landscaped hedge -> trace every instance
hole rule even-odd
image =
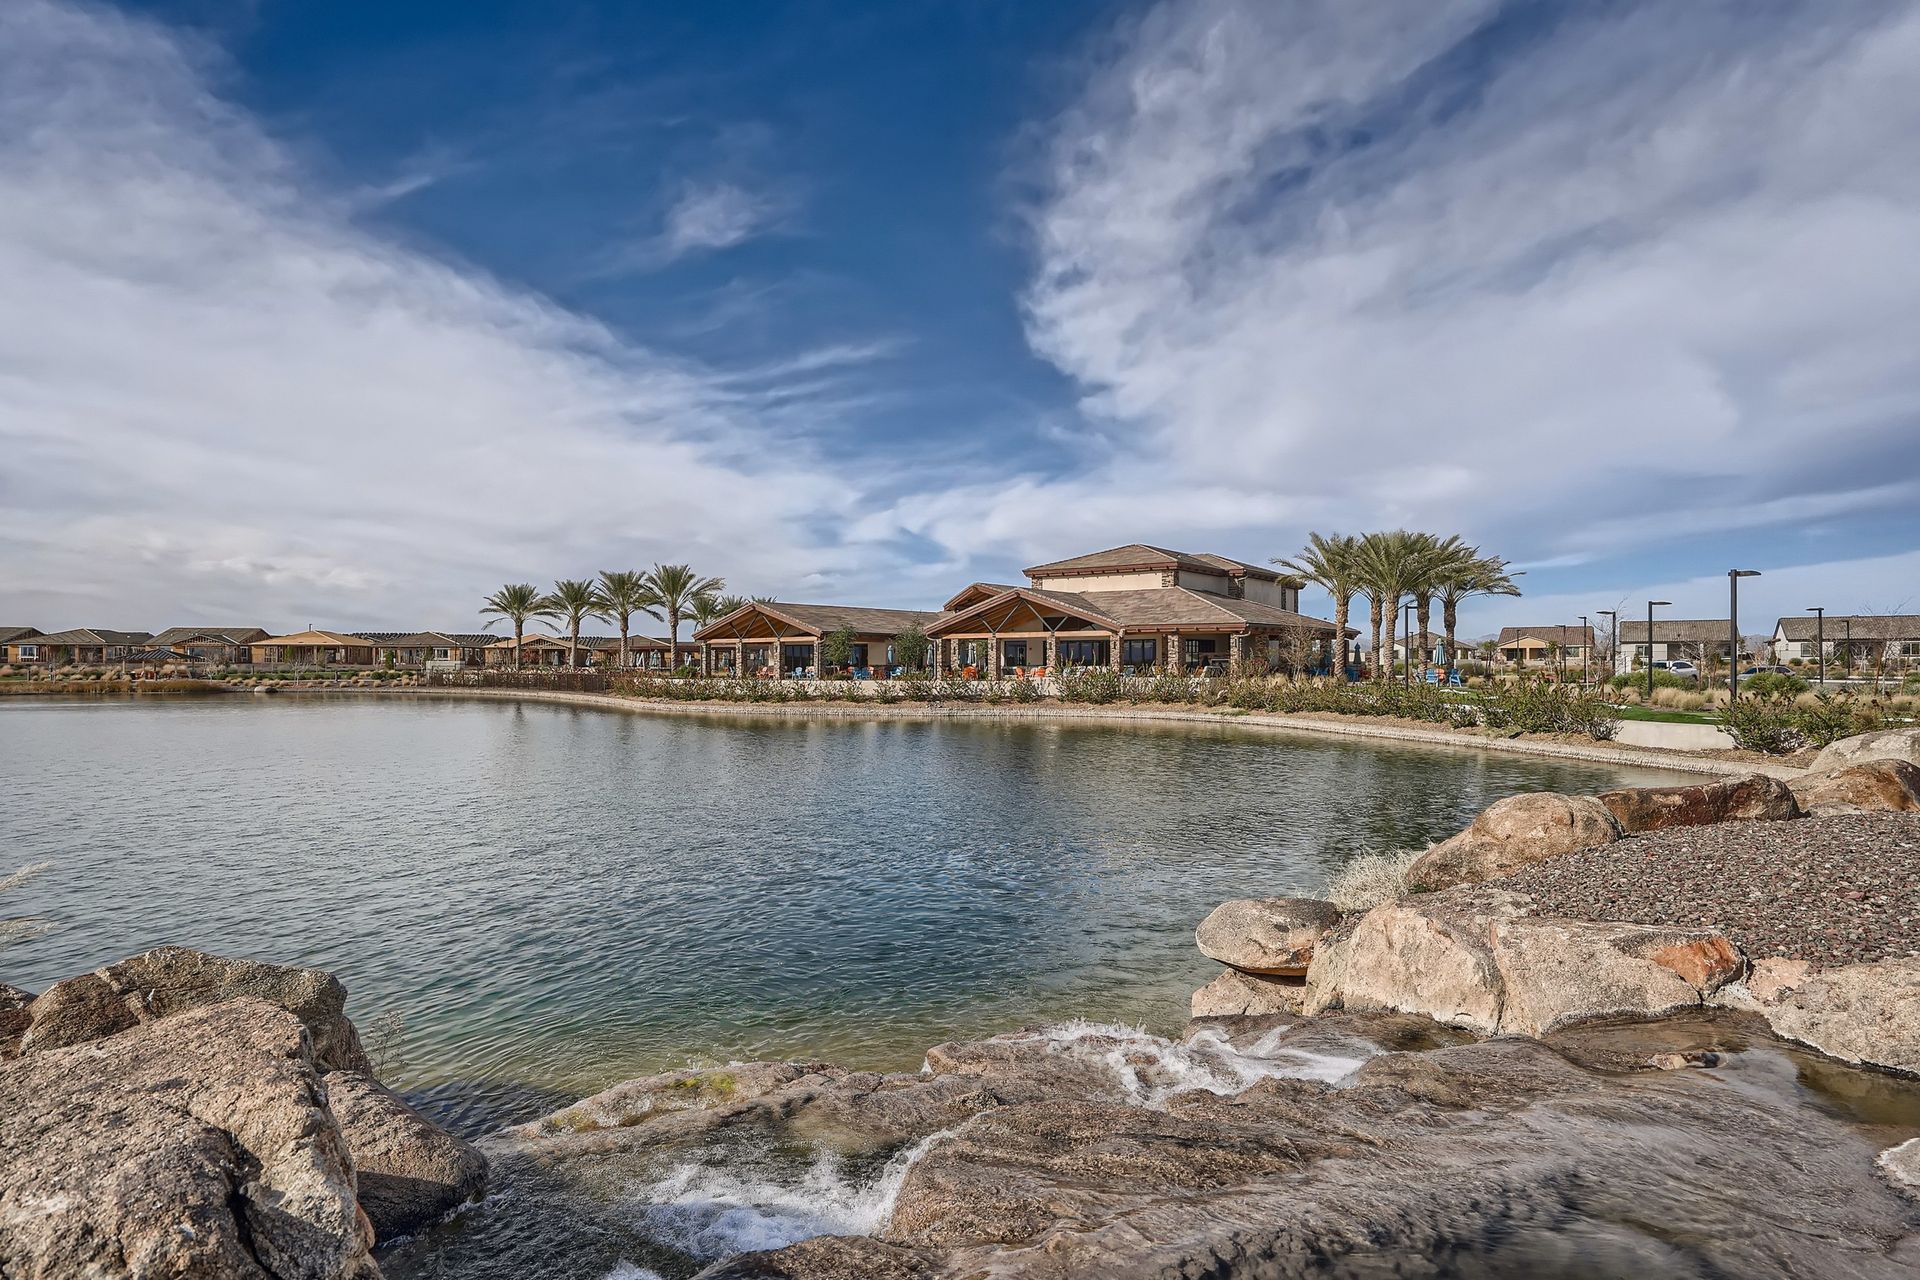
[[[1881,699],[1844,692],[1821,692],[1808,697],[1796,697],[1788,690],[1750,692],[1744,683],[1740,698],[1722,713],[1722,723],[1739,748],[1783,756],[1807,746],[1826,746],[1837,740],[1885,727],[1891,719],[1889,706]]]

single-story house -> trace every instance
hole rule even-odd
[[[10,660],[22,665],[61,666],[104,666],[121,662],[130,654],[150,646],[153,638],[150,633],[91,628],[78,628],[36,637],[7,646]]]
[[[1594,651],[1595,639],[1592,626],[1554,625],[1550,626],[1505,626],[1495,641],[1496,661],[1523,666],[1532,662],[1545,662],[1557,655],[1557,662],[1584,666]]]
[[[521,640],[519,665],[523,668],[538,667],[567,667],[570,643],[568,637],[528,633]],[[578,664],[582,668],[616,664],[619,645],[618,637],[581,635],[578,642]],[[510,636],[494,640],[485,650],[485,665],[492,667],[513,667],[515,640]],[[630,656],[643,642],[640,638],[629,637]]]
[[[818,647],[827,636],[850,631],[853,641],[848,669],[888,671],[896,665],[895,638],[915,628],[930,634],[932,625],[948,615],[941,612],[779,602],[755,602],[744,606],[697,630],[692,637],[702,670],[713,675],[781,676],[822,674]]]
[[[482,666],[485,651],[500,639],[493,633],[444,633],[428,631],[410,632],[360,632],[353,635],[373,645],[375,664],[385,666],[390,656],[395,667],[422,668],[429,663],[455,663],[465,666]]]
[[[1197,669],[1222,672],[1258,658],[1272,669],[1324,669],[1335,638],[1334,624],[1297,613],[1300,582],[1272,570],[1222,556],[1179,552],[1143,544],[1129,545],[1027,568],[1029,585],[988,593],[993,584],[975,584],[948,603],[956,607],[928,627],[936,673],[971,670],[988,677],[1068,667],[1100,667],[1137,672]]]
[[[252,664],[256,666],[338,666],[371,667],[375,665],[374,645],[363,637],[320,630],[309,630],[301,633],[260,639],[250,644]]]
[[[131,653],[120,664],[137,673],[147,675],[158,675],[171,670],[186,670],[207,665],[189,653],[180,650],[156,646]]]
[[[1826,615],[1822,621],[1813,615],[1779,618],[1771,642],[1774,662],[1786,663],[1794,659],[1817,661],[1823,646],[1829,666],[1837,662],[1845,669],[1860,668],[1870,671],[1885,669],[1900,670],[1920,665],[1920,615]]]
[[[37,663],[39,659],[37,640],[43,634],[39,629],[27,626],[0,627],[0,658],[9,664]]]
[[[175,650],[198,662],[216,666],[243,665],[251,662],[251,645],[268,637],[268,631],[257,627],[201,627],[185,626],[166,629],[153,638],[152,645],[155,650]]]
[[[1660,663],[1685,660],[1704,665],[1711,659],[1726,662],[1732,647],[1729,632],[1732,623],[1727,619],[1655,619],[1650,647],[1646,620],[1621,618],[1615,648],[1615,673],[1624,674],[1643,668],[1647,662]]]

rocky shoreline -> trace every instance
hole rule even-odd
[[[1920,959],[1911,870],[1920,839],[1920,730],[1841,742],[1791,785],[1764,776],[1580,797],[1536,795],[1506,799],[1412,863],[1407,891],[1357,912],[1306,899],[1237,899],[1200,922],[1196,945],[1223,966],[1178,1040],[1115,1027],[1043,1028],[931,1049],[919,1073],[853,1072],[825,1063],[758,1063],[635,1079],[472,1145],[439,1130],[376,1079],[336,980],[326,973],[162,948],[29,993],[0,987],[0,1274],[30,1276],[426,1277],[443,1275],[818,1280],[1211,1276],[1911,1276],[1920,1266]]]

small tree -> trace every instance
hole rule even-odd
[[[916,670],[925,666],[932,643],[916,623],[895,636],[893,641],[894,657],[897,664],[908,670]]]
[[[827,666],[846,668],[851,666],[855,639],[854,631],[843,627],[824,636],[820,643],[819,674],[824,676]]]

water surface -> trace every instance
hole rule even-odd
[[[1192,989],[1218,971],[1193,951],[1192,926],[1224,897],[1319,892],[1330,874],[1359,852],[1413,846],[1455,831],[1494,798],[1528,789],[1584,791],[1676,775],[1480,752],[1351,741],[1233,726],[1115,726],[978,721],[864,722],[650,716],[495,701],[406,700],[331,695],[159,702],[18,700],[0,707],[0,769],[9,780],[0,833],[9,862],[53,864],[4,908],[55,920],[55,932],[0,955],[0,978],[30,988],[168,942],[334,970],[385,1075],[451,1124],[473,1131],[635,1075],[696,1062],[815,1057],[876,1069],[916,1066],[927,1044],[1071,1018],[1174,1028]]]

